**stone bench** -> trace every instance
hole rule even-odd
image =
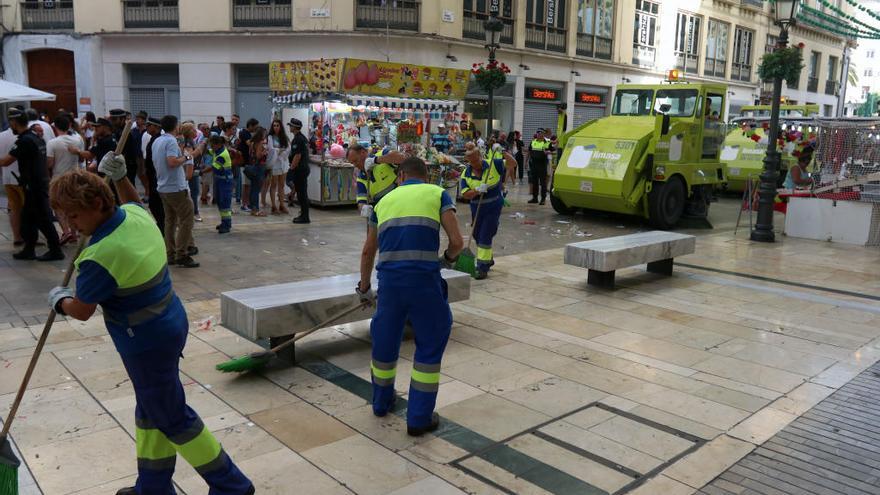
[[[565,264],[588,268],[588,284],[608,288],[614,288],[615,270],[647,263],[647,272],[672,275],[674,257],[695,253],[695,236],[663,231],[646,232],[569,244],[565,247],[564,258]]]
[[[235,290],[221,293],[221,324],[239,335],[253,341],[267,337],[272,347],[359,303],[354,290],[360,279],[360,274],[349,274],[288,283]],[[442,275],[448,285],[448,299],[450,303],[469,299],[471,277],[467,274],[452,270],[442,270]],[[333,326],[371,318],[375,308],[366,308],[333,322]],[[374,276],[371,283],[374,289],[379,285]],[[293,360],[292,345],[289,356]]]

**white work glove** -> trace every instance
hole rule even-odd
[[[47,299],[51,309],[52,309],[58,314],[65,315],[61,307],[61,302],[65,299],[74,297],[74,294],[71,288],[61,286],[57,286],[50,291]]]
[[[376,295],[368,284],[367,288],[364,290],[361,289],[360,282],[356,287],[356,293],[359,297],[361,303],[367,303],[368,307],[374,305],[376,301]]]
[[[485,194],[488,190],[488,185],[484,183],[479,185],[478,185],[475,190],[479,193],[481,194]]]
[[[446,251],[440,256],[438,261],[440,262],[441,268],[448,269],[453,269],[457,261],[458,257],[451,259],[447,257],[447,253]]]
[[[376,165],[377,165],[375,157],[370,157],[365,160],[365,171],[369,171]]]
[[[500,143],[494,143],[492,147],[492,150],[497,152],[502,150],[502,147]]]
[[[364,205],[363,205],[360,211],[360,216],[368,219],[372,216],[374,209],[372,205],[366,204]]]
[[[113,152],[107,152],[101,160],[98,167],[98,171],[105,174],[107,176],[113,181],[117,181],[126,176],[127,169],[124,156],[120,154],[118,155]]]

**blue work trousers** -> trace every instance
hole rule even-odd
[[[373,411],[380,416],[385,415],[394,404],[396,368],[405,322],[411,322],[415,339],[415,352],[410,384],[407,415],[407,425],[414,427],[424,427],[430,425],[439,387],[441,360],[451,332],[452,315],[447,299],[447,285],[438,272],[436,276],[426,275],[423,284],[416,286],[410,283],[403,286],[379,283],[377,309],[371,322],[372,354]]]
[[[483,203],[480,207],[473,234],[474,241],[477,246],[476,261],[478,271],[487,272],[494,263],[494,259],[492,245],[493,239],[498,230],[503,205],[503,201],[500,197],[490,202]],[[471,202],[472,223],[476,214],[478,205]]]
[[[179,377],[179,362],[188,331],[184,326],[176,338],[160,348],[132,355],[123,355],[122,359],[134,389],[137,402],[135,412],[138,461],[138,476],[135,488],[140,495],[172,495],[176,493],[172,484],[172,478],[178,453],[192,465],[208,484],[210,495],[245,495],[252,485],[249,479],[238,469],[203,423],[199,417],[186,403],[184,390]]]
[[[227,231],[232,228],[232,213],[231,209],[233,190],[233,179],[229,178],[215,178],[214,185],[215,196],[221,220],[220,229]]]

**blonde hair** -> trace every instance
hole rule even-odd
[[[196,127],[194,123],[190,122],[186,122],[180,126],[180,134],[185,138],[190,139],[194,139],[197,135],[196,131]]]
[[[53,178],[50,184],[49,196],[52,208],[64,211],[87,210],[94,209],[96,200],[102,204],[101,211],[107,211],[117,204],[110,186],[101,177],[96,174],[81,170],[73,170]]]

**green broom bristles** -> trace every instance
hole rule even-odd
[[[216,365],[216,370],[223,372],[242,372],[255,370],[260,368],[269,363],[275,354],[270,351],[263,351],[254,353],[236,358]]]
[[[465,249],[459,254],[458,258],[454,267],[455,270],[470,274],[472,276],[476,274],[475,256],[469,249]]]
[[[0,494],[7,495],[18,495],[18,469],[20,465],[20,461],[12,451],[11,445],[7,438],[0,438]]]

